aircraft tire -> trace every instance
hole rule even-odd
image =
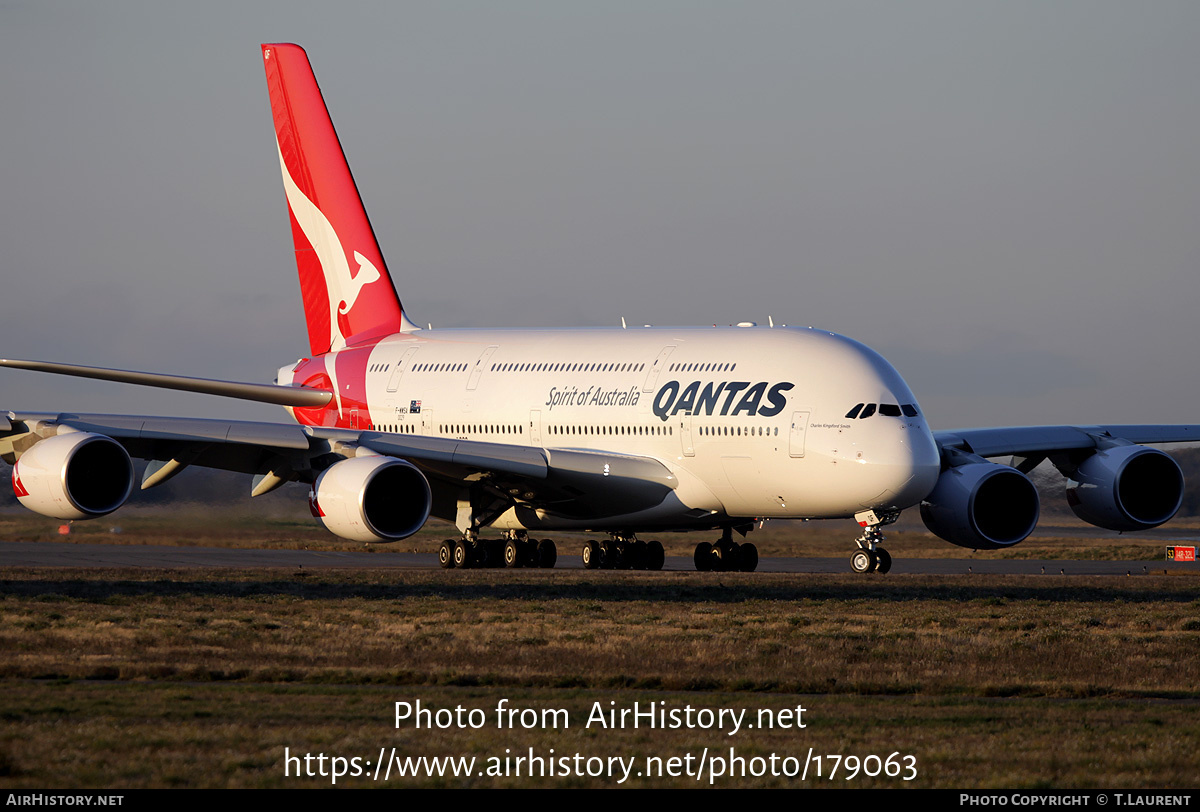
[[[851,555],[851,567],[854,572],[861,574],[869,573],[875,570],[878,562],[874,553],[865,549],[858,549]]]
[[[662,545],[658,540],[653,540],[647,544],[646,556],[645,561],[647,570],[657,571],[662,569],[665,559],[665,553]]]
[[[516,568],[522,565],[524,557],[520,542],[515,539],[508,539],[505,544],[504,549],[504,558],[505,566],[509,568]]]
[[[892,564],[892,559],[889,553],[882,548],[877,548],[875,552],[877,561],[875,572],[882,574],[886,574],[890,571]]]
[[[464,569],[471,567],[471,557],[468,545],[465,540],[460,539],[455,542],[453,552],[453,561],[456,568]]]
[[[446,539],[441,544],[438,551],[438,558],[440,567],[444,569],[449,569],[454,567],[454,539]]]
[[[596,540],[588,540],[583,548],[582,553],[583,564],[586,569],[597,569],[601,567],[603,557],[600,545]]]
[[[694,564],[697,571],[711,571],[715,569],[714,550],[712,545],[706,542],[701,542],[697,544],[694,553]]]
[[[633,559],[634,551],[630,542],[623,540],[615,542],[616,555],[614,564],[614,568],[619,569],[632,569],[634,564]]]
[[[752,572],[756,570],[759,562],[759,556],[756,545],[750,542],[740,545],[740,571],[747,572]]]
[[[736,571],[740,569],[740,545],[731,541],[722,540],[712,545],[713,549],[714,563],[713,569],[719,571]]]
[[[553,568],[557,560],[557,552],[555,543],[550,539],[543,539],[537,544],[536,553],[537,568]]]

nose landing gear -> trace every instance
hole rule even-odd
[[[899,511],[878,514],[873,511],[865,511],[855,515],[855,518],[864,529],[863,535],[855,540],[859,548],[850,556],[851,568],[854,572],[862,574],[873,572],[884,574],[890,571],[892,564],[891,555],[881,546],[886,538],[879,528],[895,522],[899,516]]]

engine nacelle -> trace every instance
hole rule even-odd
[[[1093,525],[1115,531],[1132,531],[1153,528],[1171,519],[1181,506],[1184,489],[1184,479],[1181,469],[1173,458],[1159,450],[1137,445],[1118,445],[1095,452],[1081,463],[1069,478],[1066,491],[1068,503],[1077,516]]]
[[[926,526],[940,538],[958,546],[975,549],[1001,549],[1022,542],[1035,529],[1040,513],[1039,498],[1035,487],[1029,479],[1018,470],[994,463],[975,462],[947,469],[940,476],[933,490],[921,505],[921,516]]]
[[[403,539],[417,532],[428,519],[432,505],[432,493],[427,480],[420,470],[408,462],[386,457],[359,457],[338,462],[322,472],[314,484],[310,496],[310,506],[314,515],[320,518],[328,530],[343,538],[367,542],[392,542]]]
[[[81,432],[71,432],[41,440],[22,454],[12,469],[13,491],[24,506],[43,515],[69,520],[88,519],[105,515],[117,509],[128,499],[133,487],[134,469],[130,458],[123,446],[107,436]]]

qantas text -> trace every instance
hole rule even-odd
[[[653,401],[653,413],[665,422],[673,415],[682,412],[698,415],[712,415],[720,404],[720,415],[740,415],[771,417],[777,415],[786,407],[787,400],[783,393],[794,388],[794,383],[784,382],[771,385],[767,382],[750,383],[746,381],[712,382],[702,385],[700,381],[693,381],[681,390],[681,382],[669,381],[658,390]],[[764,395],[768,405],[763,405]]]

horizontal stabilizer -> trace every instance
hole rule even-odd
[[[0,366],[177,390],[193,392],[285,406],[310,408],[325,406],[332,398],[332,391],[267,384],[237,382],[152,373],[101,368],[39,361],[0,359]]]

